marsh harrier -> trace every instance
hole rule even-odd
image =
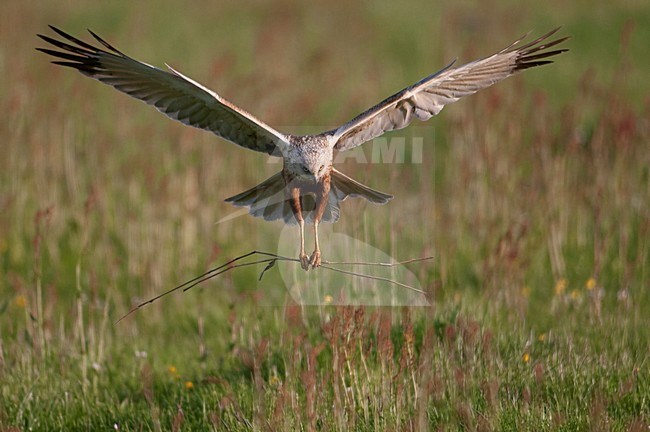
[[[258,185],[225,200],[237,206],[248,207],[250,214],[268,221],[281,220],[288,224],[298,224],[300,229],[300,247],[299,258],[303,269],[316,268],[322,263],[318,239],[319,222],[336,222],[339,217],[339,204],[349,197],[360,197],[376,204],[385,204],[392,196],[372,189],[341,173],[332,166],[334,151],[350,150],[389,131],[405,128],[415,119],[424,121],[439,113],[445,105],[490,86],[522,70],[550,63],[548,58],[568,50],[551,48],[565,41],[567,37],[550,40],[556,29],[528,43],[520,45],[525,36],[492,55],[455,68],[452,63],[379,103],[338,128],[314,135],[294,135],[281,133],[209,89],[168,66],[168,72],[131,58],[115,48],[91,31],[92,35],[101,46],[94,46],[51,26],[61,39],[38,35],[59,50],[41,48],[37,50],[56,57],[55,64],[71,67],[118,90],[153,106],[164,114],[187,125],[207,130],[244,148],[283,158],[283,170]],[[306,255],[304,245],[304,224],[313,222],[315,247],[310,257]]]

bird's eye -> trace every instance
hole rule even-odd
[[[324,170],[324,165],[321,165],[318,170],[319,175],[321,172],[322,174],[323,168]]]
[[[310,174],[310,172],[308,168],[307,167],[303,167],[303,171],[307,174]]]

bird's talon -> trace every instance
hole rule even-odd
[[[309,269],[310,263],[310,259],[305,253],[301,253],[299,256],[300,263],[303,270],[308,271]]]
[[[315,250],[311,256],[309,260],[309,263],[313,269],[321,266],[321,256],[320,251],[316,250]]]

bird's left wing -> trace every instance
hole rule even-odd
[[[272,128],[250,114],[198,83],[186,77],[168,66],[172,73],[167,72],[131,58],[127,56],[90,31],[94,38],[107,49],[102,49],[82,41],[50,25],[57,34],[73,44],[42,35],[38,35],[41,39],[64,51],[41,48],[36,49],[59,59],[54,64],[75,68],[85,75],[98,80],[115,88],[154,107],[164,114],[187,125],[207,130],[236,144],[249,149],[278,156],[280,152],[279,146],[287,145],[288,137]]]
[[[568,50],[543,51],[564,41],[566,37],[547,42],[543,42],[556,32],[558,28],[535,40],[520,47],[516,46],[525,36],[493,55],[464,65],[457,68],[452,68],[453,63],[386,99],[340,127],[327,133],[336,150],[343,151],[356,147],[391,130],[401,129],[409,125],[414,118],[424,121],[439,113],[445,105],[490,86],[519,71],[552,62],[545,59]]]

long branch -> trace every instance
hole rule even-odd
[[[124,315],[114,323],[117,324],[124,319],[139,309],[151,303],[176,291],[181,289],[185,292],[194,287],[210,279],[237,268],[266,263],[267,265],[260,275],[260,280],[265,272],[271,268],[277,261],[300,262],[298,259],[284,256],[268,252],[254,250],[232,259],[227,262],[183,283],[133,307]],[[330,265],[360,265],[389,267],[433,259],[430,255],[429,257],[416,258],[392,263],[386,263],[378,262],[374,263],[364,262],[335,262],[323,261],[321,268],[358,277],[374,280],[386,282],[411,290],[425,296],[425,292],[416,288],[388,278],[358,273],[333,267]],[[255,255],[265,256],[266,258],[250,262],[238,263],[238,261]]]

